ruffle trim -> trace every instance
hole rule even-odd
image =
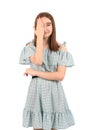
[[[61,50],[57,53],[59,53],[58,61],[58,65],[63,65],[69,67],[74,66],[74,63],[73,58],[70,52]]]
[[[29,57],[33,55],[35,52],[33,46],[30,46],[28,45],[26,46],[22,49],[19,61],[19,64],[25,64],[26,65],[31,64],[31,60],[30,62]]]
[[[69,127],[75,124],[74,121],[72,114],[70,110],[66,110],[61,112],[54,112],[56,113],[50,112],[52,113],[48,112],[34,112],[30,111],[26,108],[24,108],[23,115],[23,126],[27,128],[27,127],[40,128],[48,130],[51,130],[51,128],[60,129],[64,129]]]

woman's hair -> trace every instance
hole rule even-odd
[[[36,30],[37,22],[37,20],[40,16],[40,18],[45,17],[46,17],[51,20],[52,24],[52,33],[48,40],[48,42],[50,50],[57,51],[59,48],[60,47],[58,42],[56,40],[56,31],[55,22],[53,16],[47,12],[42,12],[38,14],[35,20],[34,26]],[[36,47],[36,41],[37,37],[34,33],[34,44]]]

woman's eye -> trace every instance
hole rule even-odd
[[[47,24],[47,26],[51,26],[51,24]]]

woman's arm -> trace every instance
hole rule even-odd
[[[42,64],[43,54],[43,41],[44,29],[43,24],[40,18],[39,18],[37,22],[37,26],[38,27],[34,28],[34,32],[37,37],[36,42],[36,50],[35,55],[31,56],[30,59],[34,64],[41,65]]]
[[[27,76],[29,75],[27,74],[33,75],[31,76],[36,76],[49,80],[55,80],[62,81],[64,79],[66,71],[66,66],[59,66],[58,65],[57,70],[56,72],[46,72],[34,70],[31,68],[26,69],[25,73],[23,74]],[[66,50],[66,47],[63,46],[62,50]]]
[[[57,70],[56,72],[48,72],[36,71],[36,76],[49,80],[55,80],[62,81],[64,79],[66,71],[66,66],[59,66],[58,65]],[[61,45],[60,47],[60,51],[61,50],[67,51],[67,49],[65,45]]]
[[[43,54],[43,39],[42,38],[38,38],[37,41],[36,50],[35,54],[30,57],[31,62],[32,62],[37,65],[41,65],[42,64]]]
[[[36,71],[36,74],[35,75],[42,78],[49,80],[53,80],[62,81],[64,79],[66,71],[66,67],[64,66],[60,66],[58,67],[56,72],[48,72]]]
[[[56,72],[46,72],[34,70],[31,68],[27,68],[25,72],[24,71],[24,75],[28,76],[29,75],[41,77],[41,78],[49,80],[53,80],[62,81],[64,79],[66,71],[66,67],[64,66],[60,66],[58,67]]]

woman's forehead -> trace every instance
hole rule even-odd
[[[50,19],[46,17],[41,17],[42,22],[45,23],[52,23]]]

